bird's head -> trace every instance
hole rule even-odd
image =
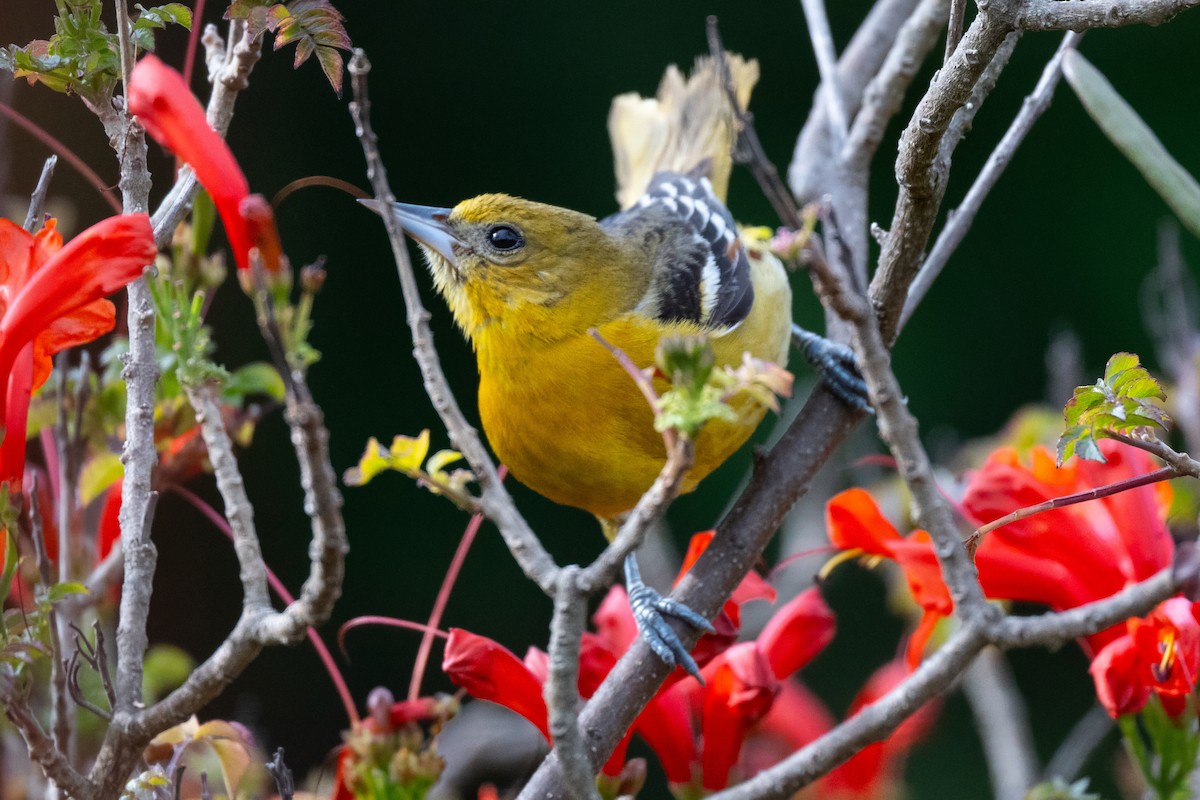
[[[494,327],[517,336],[551,340],[583,331],[632,306],[646,289],[646,281],[622,273],[621,267],[628,259],[627,244],[610,235],[593,217],[573,211],[502,194],[485,194],[462,202],[451,209],[395,203],[391,213],[406,233],[421,245],[438,289],[446,299],[459,325],[476,345],[483,330]],[[379,211],[373,200],[366,204]]]

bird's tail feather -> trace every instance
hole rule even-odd
[[[655,173],[668,170],[686,174],[703,165],[717,196],[724,201],[732,168],[732,152],[736,135],[734,115],[721,76],[720,66],[710,57],[697,58],[692,75],[686,78],[674,64],[668,67],[659,86],[656,98],[644,98],[635,93],[619,95],[613,101],[608,120],[609,135],[612,142],[618,188],[617,198],[621,208],[628,208],[643,194]],[[726,59],[739,105],[744,109],[759,75],[758,63],[727,52]]]

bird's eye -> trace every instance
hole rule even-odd
[[[520,231],[510,225],[498,225],[491,228],[487,234],[488,240],[493,247],[500,251],[512,251],[524,246],[525,242],[524,238]]]

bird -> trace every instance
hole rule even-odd
[[[792,296],[785,268],[760,243],[748,247],[724,201],[732,168],[737,119],[720,62],[707,57],[699,59],[689,78],[674,66],[667,69],[654,99],[630,94],[615,97],[609,116],[621,210],[604,218],[504,194],[483,194],[447,208],[395,203],[388,209],[403,230],[421,246],[436,286],[475,353],[479,375],[478,406],[482,427],[495,454],[520,482],[551,500],[593,513],[609,537],[657,477],[667,457],[662,435],[654,428],[654,413],[632,378],[592,332],[625,353],[639,369],[654,365],[658,342],[671,335],[705,335],[718,367],[741,364],[744,355],[786,366],[792,335]],[[644,585],[632,554],[625,563],[627,588],[639,627],[659,657],[699,677],[698,668],[662,615],[678,617],[703,630],[712,630],[706,619]],[[710,420],[694,438],[694,460],[681,488],[687,493],[744,444],[763,418],[766,407],[746,396],[732,398],[733,419]],[[725,63],[738,103],[744,106],[758,75],[757,62],[726,53]],[[385,210],[375,201],[362,201],[377,211]]]

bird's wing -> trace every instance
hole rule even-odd
[[[641,229],[646,241],[653,241],[652,273],[647,292],[633,311],[666,322],[691,322],[717,336],[735,329],[748,315],[754,299],[749,262],[730,211],[714,195],[708,179],[695,172],[688,175],[664,171],[653,178],[645,194],[630,208],[605,220],[602,224],[636,230]]]

